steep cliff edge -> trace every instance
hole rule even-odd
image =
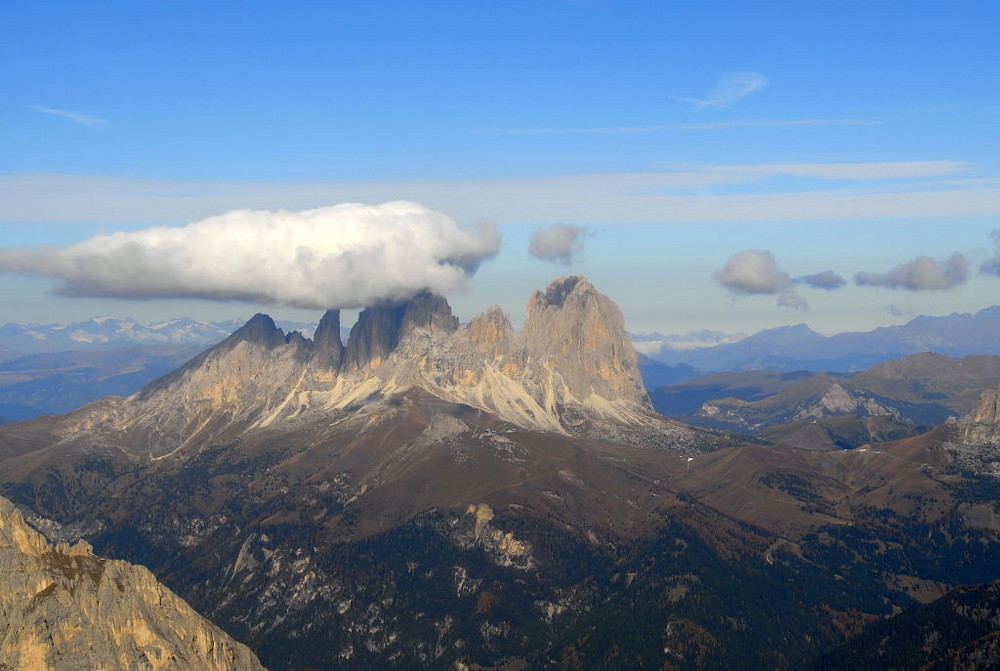
[[[52,545],[26,523],[19,510],[8,500],[0,497],[0,669],[56,671],[82,669],[141,669],[149,671],[195,669],[210,671],[260,671],[264,669],[251,651],[197,614],[187,603],[160,584],[147,569],[124,562],[96,557],[87,543]]]
[[[960,418],[957,423],[960,441],[971,444],[1000,443],[1000,387],[983,390],[979,403],[976,409]]]

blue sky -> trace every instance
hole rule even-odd
[[[462,319],[498,302],[518,320],[530,290],[569,272],[584,273],[623,307],[630,330],[672,333],[707,327],[735,333],[804,321],[827,333],[902,322],[910,315],[973,311],[999,302],[1000,277],[979,270],[998,254],[990,232],[1000,228],[1000,49],[995,42],[1000,9],[996,2],[622,2],[539,0],[531,2],[209,3],[3,2],[0,56],[0,246],[8,248],[64,247],[98,234],[184,224],[235,209],[303,209],[356,201],[415,200],[467,224],[484,217],[495,221],[504,242],[465,288],[448,295]],[[200,318],[248,317],[259,306],[180,299],[132,300],[52,296],[53,280],[21,271],[0,274],[0,321],[53,321],[108,313],[155,320],[184,314]],[[580,226],[582,246],[565,264],[530,257],[529,239],[552,223]],[[767,286],[720,282],[718,276],[732,256],[746,249],[769,252],[775,266]],[[942,265],[958,252],[968,267],[959,282],[902,281],[892,272],[922,256]],[[794,279],[831,269],[847,281],[835,291],[816,289]],[[317,313],[269,305],[271,314],[310,319]],[[858,271],[886,276],[878,287],[854,284]],[[777,304],[792,291],[802,299],[796,308]]]

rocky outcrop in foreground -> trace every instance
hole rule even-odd
[[[0,669],[60,671],[82,669],[132,669],[148,671],[194,669],[226,671],[264,670],[252,652],[195,612],[186,602],[159,583],[145,567],[95,556],[87,543],[50,545],[42,535],[27,525],[20,511],[8,500],[0,497]]]

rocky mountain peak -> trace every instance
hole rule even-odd
[[[286,337],[283,331],[278,327],[270,316],[258,312],[240,328],[223,341],[221,345],[233,346],[240,342],[244,342],[269,348],[277,347],[286,343]]]
[[[638,370],[637,356],[624,329],[624,319],[617,305],[581,276],[557,279],[543,292],[535,292],[528,304],[524,330],[516,333],[507,314],[495,306],[462,327],[445,298],[425,291],[408,300],[369,306],[361,312],[345,347],[340,343],[340,313],[330,310],[322,318],[311,342],[296,331],[286,336],[267,315],[257,315],[227,339],[119,405],[105,420],[89,416],[66,430],[75,431],[111,420],[140,433],[151,457],[159,459],[205,439],[226,442],[252,428],[328,417],[330,412],[356,412],[385,397],[417,387],[443,400],[476,407],[523,427],[570,433],[609,423],[617,426],[648,422],[651,408]]]
[[[4,668],[68,670],[84,668],[148,669],[154,671],[182,668],[197,668],[212,671],[263,671],[263,667],[251,651],[200,616],[186,602],[159,583],[145,567],[96,557],[87,543],[53,545],[27,524],[19,510],[8,500],[0,497],[0,656]]]
[[[543,294],[538,291],[539,300],[544,299],[545,306],[562,307],[569,296],[575,293],[579,296],[589,294],[596,293],[596,290],[584,276],[569,276],[567,277],[559,278],[551,282]]]
[[[327,368],[335,371],[340,369],[344,356],[345,348],[342,342],[340,333],[341,323],[339,310],[328,310],[321,319],[314,334],[313,343],[314,352],[313,357],[320,367]]]
[[[498,306],[494,305],[472,319],[467,326],[470,339],[478,351],[496,358],[512,350],[515,332],[511,324],[509,316]]]
[[[637,356],[624,327],[624,318],[619,308],[611,299],[597,291],[585,277],[571,276],[552,281],[544,293],[536,291],[529,302],[524,330],[524,342],[530,364],[561,378],[568,393],[580,402],[594,395],[607,399],[623,400],[648,406],[648,399],[638,371]]]
[[[357,322],[351,331],[346,351],[346,368],[350,370],[378,369],[405,336],[416,330],[426,330],[450,333],[458,328],[458,321],[445,297],[427,292],[421,292],[410,300],[379,305],[365,308],[360,314]]]

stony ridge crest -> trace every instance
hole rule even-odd
[[[620,309],[581,275],[554,280],[544,292],[536,291],[529,300],[523,331],[515,332],[507,315],[496,306],[461,326],[444,297],[424,292],[407,301],[371,306],[361,312],[345,346],[340,340],[340,315],[336,310],[325,313],[311,341],[297,332],[285,334],[268,315],[258,314],[224,341],[127,399],[104,399],[65,419],[66,434],[80,429],[139,432],[155,457],[208,438],[215,439],[254,427],[274,427],[374,406],[415,386],[441,399],[487,411],[519,427],[569,434],[585,431],[589,425],[644,425],[654,419]]]

